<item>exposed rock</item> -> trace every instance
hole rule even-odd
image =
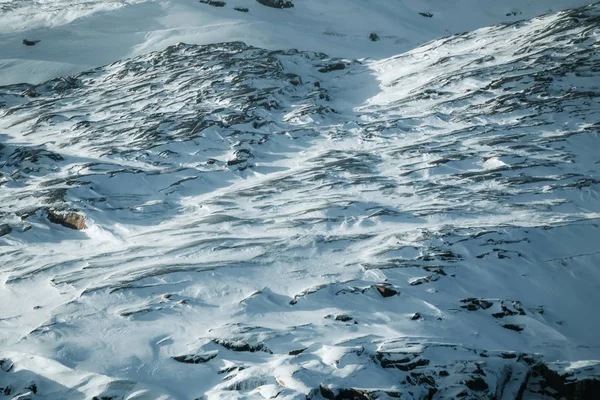
[[[24,45],[29,46],[33,46],[40,42],[40,40],[30,40],[24,39],[23,42]]]
[[[474,391],[484,391],[488,390],[489,387],[485,380],[479,377],[478,377],[465,382],[466,386],[470,389]]]
[[[34,394],[37,394],[38,388],[37,389],[37,384],[32,382],[29,386],[26,387],[26,389],[30,391]]]
[[[411,318],[411,320],[418,320],[422,318],[420,314],[421,313],[414,313],[414,314]]]
[[[403,371],[411,371],[419,367],[423,367],[429,365],[430,361],[426,359],[421,358],[419,354],[384,352],[377,352],[375,355],[375,359],[379,362],[382,368],[394,368]]]
[[[194,364],[205,363],[213,359],[217,356],[218,352],[206,354],[192,354],[176,356],[172,357],[173,360],[183,363]]]
[[[302,348],[304,349],[293,350],[288,353],[288,355],[294,356],[298,355],[302,353],[306,350],[306,348]]]
[[[442,270],[439,271],[441,272],[435,272],[434,274],[430,275],[424,277],[414,278],[409,281],[410,286],[417,286],[426,283],[433,282],[439,280],[441,276],[445,276],[447,274]]]
[[[503,327],[507,329],[512,330],[519,332],[523,331],[524,329],[522,326],[514,324],[504,324]]]
[[[338,394],[335,396],[335,400],[371,400],[371,397],[366,393],[360,390],[356,389],[339,389]]]
[[[240,352],[264,352],[272,354],[272,351],[262,344],[252,345],[248,343],[238,342],[231,341],[219,339],[213,339],[213,342],[220,345],[225,348],[229,350]]]
[[[378,35],[375,33],[371,33],[369,36],[369,38],[370,40],[376,42],[374,41],[378,41],[380,40]]]
[[[12,232],[12,228],[7,224],[0,224],[0,237],[10,234]]]
[[[322,397],[329,400],[335,400],[335,396],[334,392],[330,389],[322,385],[319,386],[319,391]]]
[[[336,316],[335,319],[337,321],[347,322],[353,320],[353,318],[349,316],[341,314]]]
[[[419,12],[419,16],[420,15],[424,17],[431,18],[433,17],[433,14],[429,12]]]
[[[202,3],[210,5],[216,7],[223,7],[227,4],[223,1],[209,0],[199,0],[200,3]]]
[[[335,63],[323,66],[323,67],[319,69],[319,72],[324,73],[326,73],[339,70],[344,70],[345,68],[345,64],[342,62],[338,62],[340,63]]]
[[[560,373],[554,370],[544,363],[540,363],[533,366],[521,391],[524,395],[523,398],[534,398],[542,393],[548,398],[560,400],[595,400],[600,398],[600,377],[596,375],[586,376],[577,379],[578,374],[581,370],[576,369],[566,373],[564,371]]]
[[[501,311],[493,313],[492,316],[495,318],[503,318],[508,316],[521,315],[526,315],[525,311],[521,306],[520,302],[514,301],[502,300],[500,303]]]
[[[315,293],[327,287],[327,285],[323,284],[321,285],[316,285],[318,286],[308,288],[304,290],[300,293],[294,296],[294,298],[290,301],[289,305],[293,305],[297,304],[299,299],[305,297],[310,294]]]
[[[233,9],[240,12],[249,12],[249,9],[245,7],[234,7]]]
[[[480,299],[472,298],[469,298],[461,300],[461,303],[466,303],[463,305],[461,305],[461,307],[470,311],[474,311],[480,309],[486,310],[487,309],[491,307],[492,307],[493,303],[491,301]]]
[[[236,166],[239,171],[243,171],[247,168],[252,166],[251,160],[255,157],[249,150],[245,149],[235,150],[233,159],[227,161],[227,166]]]
[[[285,8],[290,8],[294,7],[294,3],[290,0],[255,0],[259,3],[265,6],[269,7],[282,9]]]
[[[48,218],[52,223],[59,224],[70,229],[81,230],[88,228],[85,223],[85,217],[79,214],[72,212],[63,213],[48,209],[47,212]]]
[[[377,291],[381,294],[381,296],[385,298],[394,296],[398,294],[398,292],[388,285],[381,284],[377,285],[376,286]]]

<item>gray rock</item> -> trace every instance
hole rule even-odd
[[[282,9],[285,8],[290,8],[294,7],[294,3],[290,0],[255,0],[259,3],[265,6],[269,7]]]
[[[12,228],[7,224],[0,224],[0,237],[10,234],[12,232]]]

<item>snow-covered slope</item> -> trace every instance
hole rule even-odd
[[[354,58],[372,57],[376,58],[389,57],[411,49],[429,40],[506,21],[515,21],[566,8],[588,4],[591,0],[502,0],[464,0],[458,1],[434,0],[296,0],[294,8],[278,9],[266,7],[255,0],[228,0],[222,8],[191,0],[10,0],[0,2],[0,85],[25,82],[38,83],[63,75],[69,75],[125,58],[163,49],[179,42],[198,44],[238,41],[267,49],[295,49],[324,52],[332,56]],[[23,46],[23,39],[42,41],[35,46]],[[371,33],[377,34],[380,40],[374,43],[370,40]],[[248,12],[237,12],[234,8],[247,8]]]
[[[0,280],[0,398],[85,399],[228,399],[232,398],[331,399],[508,399],[596,398],[600,373],[597,308],[600,304],[599,236],[600,4],[521,22],[500,25],[437,40],[401,55],[377,61],[352,61],[309,52],[264,50],[236,42],[205,46],[182,44],[39,85],[13,85],[0,87]],[[60,210],[85,215],[86,230],[73,230],[49,221]]]

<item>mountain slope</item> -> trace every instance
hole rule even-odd
[[[225,1],[222,8],[192,0],[11,0],[0,4],[0,85],[19,83],[40,83],[59,76],[70,75],[111,62],[160,50],[177,43],[206,44],[237,41],[268,49],[293,49],[324,52],[337,57],[358,58],[371,57],[379,59],[404,52],[430,40],[506,21],[515,21],[567,8],[588,4],[589,0],[502,1],[486,0],[465,0],[449,2],[445,0],[297,0],[293,8],[277,9],[267,7],[254,0]],[[23,39],[42,41],[34,46],[23,46]],[[373,32],[380,39],[375,43],[369,39]],[[240,13],[235,8],[249,9]]]
[[[1,179],[0,208],[5,234],[1,238],[2,305],[0,339],[4,351],[0,387],[11,386],[9,397],[28,390],[34,379],[38,398],[147,398],[261,398],[548,399],[598,393],[600,346],[597,338],[598,262],[600,86],[599,81],[600,4],[520,22],[500,25],[437,40],[404,54],[379,61],[351,61],[308,52],[263,50],[237,42],[203,46],[183,44],[40,85],[11,85],[0,88]],[[48,216],[63,209],[83,215],[88,229],[74,230],[50,222]],[[25,352],[53,366],[41,371]]]

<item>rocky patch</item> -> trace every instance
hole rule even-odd
[[[255,0],[259,3],[265,6],[273,8],[283,9],[288,8],[292,8],[294,7],[294,3],[290,0]]]

